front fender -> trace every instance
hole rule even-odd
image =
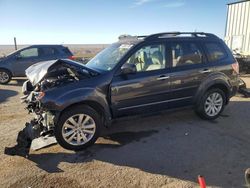
[[[88,88],[84,87],[86,88],[79,88],[65,92],[65,91],[60,95],[55,96],[51,95],[52,97],[46,97],[41,100],[42,107],[50,111],[54,111],[61,112],[65,109],[72,105],[87,102],[94,102],[101,106],[104,110],[105,119],[110,121],[111,117],[111,114],[106,96],[102,91],[97,88]]]

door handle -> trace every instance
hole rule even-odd
[[[213,71],[210,69],[205,69],[198,72],[203,73],[208,73]]]
[[[171,78],[169,76],[165,76],[163,75],[159,77],[158,76],[157,80],[165,80]]]

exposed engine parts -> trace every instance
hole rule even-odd
[[[31,145],[33,140],[36,139],[37,142],[42,141],[40,147],[38,142],[34,148],[39,148],[44,147],[51,144],[55,143],[55,139],[51,139],[54,135],[55,118],[56,114],[55,112],[48,111],[41,106],[40,99],[44,96],[46,91],[55,87],[58,87],[84,79],[91,77],[99,73],[94,72],[90,72],[88,69],[84,69],[83,65],[77,65],[75,61],[73,64],[70,60],[57,60],[53,61],[43,62],[32,66],[26,70],[26,74],[29,79],[23,84],[22,91],[24,95],[21,99],[22,102],[26,104],[26,110],[30,113],[34,114],[35,116],[31,121],[25,124],[25,128],[19,132],[17,139],[17,145],[11,148],[5,148],[5,153],[11,155],[16,155],[27,156]]]

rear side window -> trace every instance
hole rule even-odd
[[[42,51],[43,49],[43,54],[46,55],[54,55],[58,54],[58,51],[54,48],[48,47],[50,48],[43,48]]]
[[[189,65],[198,64],[202,63],[202,53],[199,47],[196,43],[184,42],[174,42],[176,43],[172,43],[171,47],[172,65],[174,67],[184,66]]]
[[[218,61],[223,59],[227,56],[225,51],[223,47],[218,43],[212,42],[208,43],[205,43],[205,46],[207,50],[208,54],[207,53],[208,59],[211,62]]]

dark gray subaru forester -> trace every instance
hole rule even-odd
[[[109,126],[114,119],[125,116],[153,112],[160,110],[191,106],[200,117],[210,120],[218,117],[233,95],[238,91],[238,64],[224,42],[215,35],[207,33],[176,33],[161,33],[148,36],[132,36],[124,35],[119,37],[119,41],[111,45],[102,51],[85,65],[80,64],[74,61],[64,59],[39,63],[32,66],[25,71],[29,80],[24,83],[23,90],[25,95],[23,99],[27,104],[27,109],[37,115],[26,128],[30,139],[48,135],[56,137],[57,141],[62,147],[72,150],[81,150],[94,143],[98,137],[102,128]]]

